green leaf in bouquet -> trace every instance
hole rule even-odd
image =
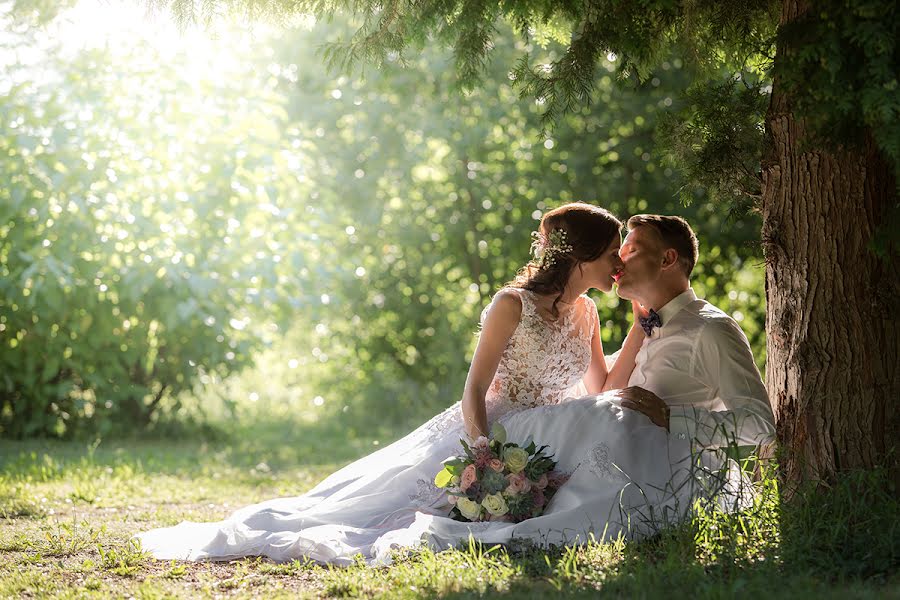
[[[527,518],[531,513],[534,507],[534,501],[531,493],[523,493],[507,496],[505,497],[509,510],[509,514],[514,517],[523,517]]]
[[[553,460],[553,456],[544,454],[544,452],[549,446],[545,445],[535,451],[531,459],[532,462],[540,460]]]
[[[524,470],[526,476],[532,480],[537,480],[543,475],[553,470],[556,466],[556,462],[549,458],[545,457],[538,457],[540,458],[533,459],[527,464]]]
[[[488,493],[493,494],[503,491],[507,487],[509,483],[504,475],[487,468],[481,479],[481,488]]]
[[[444,468],[435,476],[434,484],[439,488],[444,488],[449,485],[453,475],[447,468]]]
[[[457,465],[449,465],[444,467],[455,477],[460,477],[464,471],[466,467],[465,463]]]
[[[474,460],[474,454],[470,447],[466,441],[462,439],[460,439],[461,444],[466,454],[470,459]]]
[[[536,445],[533,441],[524,449],[530,454],[535,454]]]
[[[503,425],[498,422],[493,424],[491,431],[491,436],[493,439],[498,441],[502,444],[507,441],[507,433]]]

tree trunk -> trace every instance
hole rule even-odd
[[[900,438],[897,405],[900,395],[900,321],[889,314],[900,305],[900,281],[897,263],[877,258],[868,245],[898,195],[891,170],[871,140],[855,148],[826,148],[809,139],[801,119],[792,114],[791,100],[776,76],[766,123],[769,144],[763,166],[763,241],[766,257],[767,335],[767,388],[775,413],[783,474],[788,482],[829,480],[841,470],[882,465]],[[792,22],[808,8],[807,2],[784,0],[781,24]],[[779,58],[792,48],[778,47]],[[889,458],[896,466],[897,454]]]

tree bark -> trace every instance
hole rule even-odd
[[[768,145],[763,167],[763,220],[762,237],[766,258],[767,336],[767,388],[775,412],[783,475],[788,482],[830,480],[841,470],[873,467],[890,461],[896,467],[899,433],[897,404],[900,397],[900,321],[889,314],[900,305],[900,281],[897,263],[876,257],[869,245],[874,233],[898,198],[893,173],[870,138],[858,147],[828,148],[810,138],[801,119],[792,112],[791,99],[776,75],[766,122]],[[784,0],[781,25],[794,21],[810,7],[806,1]],[[779,47],[777,61],[793,50]]]

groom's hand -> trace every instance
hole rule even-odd
[[[620,389],[618,395],[622,400],[621,404],[623,407],[635,410],[644,414],[655,424],[668,430],[669,428],[669,408],[661,399],[652,392],[641,387],[635,386]]]

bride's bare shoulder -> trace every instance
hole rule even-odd
[[[516,288],[510,288],[506,287],[499,290],[492,299],[491,306],[496,306],[505,311],[521,312],[523,300],[522,295],[524,291]]]
[[[492,300],[482,313],[482,323],[489,318],[493,321],[512,323],[517,323],[521,316],[522,310],[522,298],[519,290],[511,288],[503,288],[494,295]]]

